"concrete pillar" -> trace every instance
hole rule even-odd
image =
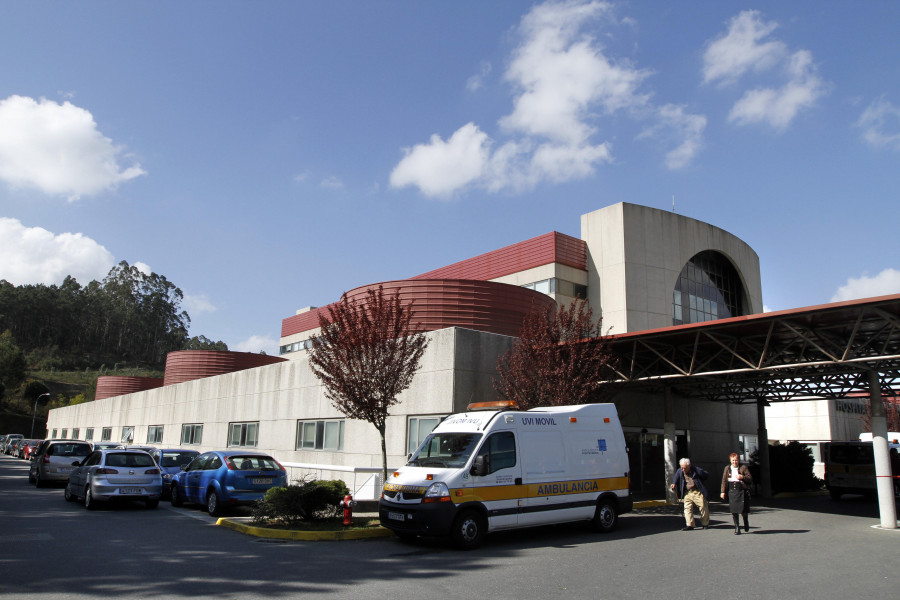
[[[673,503],[677,502],[675,492],[669,488],[674,479],[675,471],[678,467],[676,453],[676,431],[671,403],[670,388],[666,385],[664,396],[664,453],[666,492],[666,499],[667,503]]]
[[[758,398],[757,403],[758,433],[758,454],[760,466],[760,477],[761,481],[757,484],[759,492],[762,498],[770,498],[772,494],[770,471],[769,450],[768,440],[765,417],[765,408],[768,404],[764,398]]]
[[[879,504],[881,527],[887,529],[897,529],[897,519],[891,471],[889,449],[887,439],[887,427],[880,387],[880,380],[877,372],[870,369],[867,373],[870,395],[871,419],[875,464],[876,486]]]

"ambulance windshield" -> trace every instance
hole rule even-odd
[[[429,435],[409,461],[408,466],[455,468],[464,467],[483,434],[477,433],[439,433]]]

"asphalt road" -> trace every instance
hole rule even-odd
[[[579,524],[492,534],[481,549],[463,553],[435,540],[406,544],[392,538],[338,542],[275,542],[249,537],[220,527],[198,507],[172,508],[166,501],[153,511],[139,504],[115,506],[88,513],[82,505],[64,502],[62,488],[37,489],[27,483],[27,462],[0,456],[0,598],[296,598],[450,598],[454,599],[599,598],[709,598],[724,599],[896,597],[900,591],[900,530],[880,530],[876,503],[856,496],[835,503],[826,496],[774,500],[752,509],[751,533],[735,537],[724,505],[714,504],[711,530],[683,532],[679,507],[665,506],[622,516],[618,530],[606,535],[587,532]]]

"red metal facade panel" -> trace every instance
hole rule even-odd
[[[158,378],[127,376],[100,376],[97,380],[95,396],[95,400],[99,400],[107,398],[161,387],[164,383],[164,378]]]
[[[164,385],[170,385],[207,377],[263,366],[288,360],[280,357],[252,353],[221,351],[188,350],[168,353],[166,361]]]
[[[489,280],[551,263],[558,263],[584,270],[586,269],[586,244],[583,240],[555,232],[551,232],[540,236],[413,277],[412,279],[460,279]]]
[[[416,279],[386,282],[359,287],[347,292],[348,299],[352,301],[364,300],[368,290],[383,286],[386,295],[392,295],[398,291],[403,305],[413,304],[413,321],[426,332],[454,326],[512,336],[519,335],[523,319],[533,308],[543,309],[553,305],[555,301],[547,295],[517,286],[487,281],[442,279]],[[318,328],[318,313],[327,314],[327,307],[285,319],[282,328],[282,337]]]

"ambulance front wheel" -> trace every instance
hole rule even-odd
[[[478,512],[474,510],[465,510],[455,520],[451,533],[451,537],[454,544],[458,549],[470,550],[480,546],[486,533],[487,528],[487,524],[483,516]]]
[[[615,507],[611,501],[607,500],[602,500],[598,503],[592,523],[593,528],[597,531],[603,533],[611,531],[616,527],[618,520],[618,515]]]

